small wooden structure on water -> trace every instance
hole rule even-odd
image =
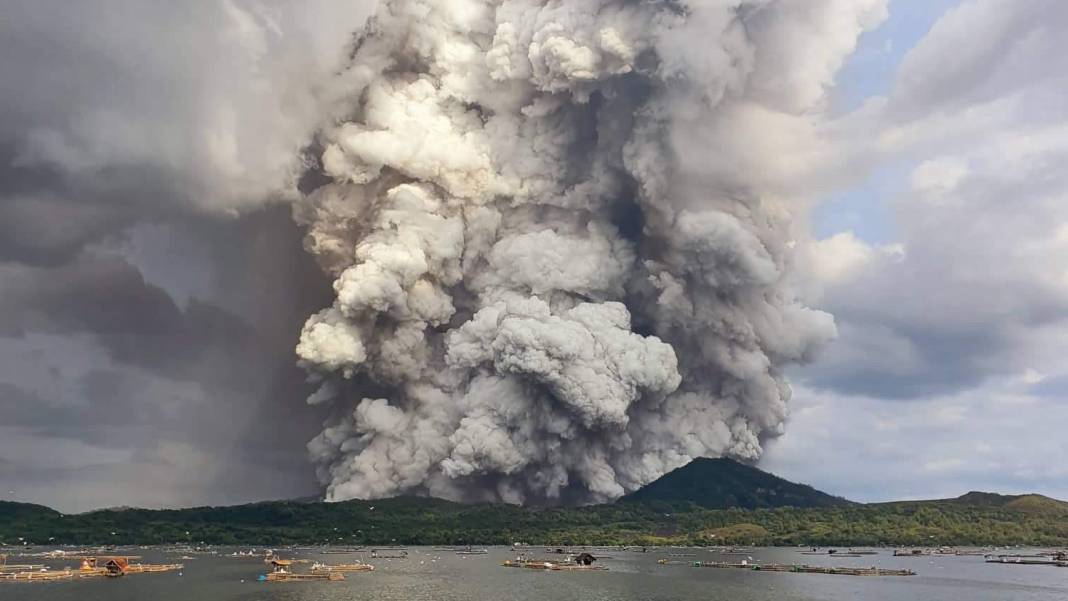
[[[270,562],[273,570],[265,575],[261,575],[258,580],[272,582],[295,582],[318,581],[341,581],[345,580],[344,574],[334,571],[324,571],[308,573],[297,573],[292,571],[293,561],[274,558]]]
[[[588,566],[563,562],[542,561],[532,560],[507,560],[501,564],[505,567],[522,568],[553,571],[606,571],[608,568],[601,566]]]
[[[131,557],[121,556],[103,556],[99,557],[87,557],[83,558],[79,571],[82,576],[97,576],[120,577],[126,575],[129,570]]]
[[[156,573],[180,570],[184,568],[184,564],[129,564],[126,573]]]
[[[7,573],[30,571],[45,569],[47,567],[43,564],[6,564],[0,563],[0,574]]]
[[[988,555],[984,558],[986,563],[1021,565],[1044,565],[1062,567],[1068,566],[1068,561],[1062,560],[1056,556],[1044,555]]]
[[[907,550],[895,549],[893,553],[893,557],[919,557],[932,555],[933,551],[929,549],[911,549]]]
[[[260,577],[260,581],[277,582],[295,582],[318,581],[345,581],[345,575],[336,572],[322,573],[304,573],[282,572],[272,572]]]
[[[502,567],[522,568],[555,571],[606,571],[606,567],[592,565],[598,559],[589,553],[582,553],[576,556],[572,556],[563,561],[556,559],[533,559],[520,557],[513,560],[507,560],[502,563]]]
[[[279,557],[275,556],[271,556],[264,559],[264,564],[271,565],[277,560],[283,561],[287,563],[287,565],[305,564],[314,563],[308,559],[295,559],[283,560]]]
[[[103,568],[105,576],[112,577],[120,577],[126,575],[129,568],[129,559],[122,557],[108,557],[104,558],[97,558],[95,566]],[[102,567],[101,562],[103,563]]]
[[[247,551],[235,551],[223,557],[238,559],[263,559],[269,561],[274,555],[273,551],[269,550],[266,550],[259,552],[254,549],[251,549]]]
[[[489,553],[488,549],[482,548],[473,548],[469,546],[465,548],[455,549],[455,554],[460,555],[484,555]]]
[[[311,568],[311,573],[326,573],[337,572],[341,573],[371,571],[375,569],[373,565],[358,562],[347,564],[334,564],[334,565],[318,563],[313,564]]]
[[[119,577],[135,573],[156,573],[180,570],[184,568],[184,564],[152,564],[130,563],[130,559],[136,556],[114,556],[112,557],[90,557],[83,559],[79,572],[82,577],[98,576]]]
[[[849,549],[845,551],[833,548],[824,550],[813,548],[809,551],[801,551],[801,554],[806,555],[815,555],[841,557],[860,557],[864,555],[877,555],[878,551],[866,550],[859,550]]]
[[[0,573],[0,582],[42,582],[74,579],[73,578],[79,574],[68,569],[60,571],[33,571],[11,572]]]
[[[0,554],[0,581],[13,582],[42,581],[52,581],[73,578],[73,573],[69,571],[57,572],[48,571],[47,567],[42,564],[38,565],[24,564],[7,564],[8,554]]]
[[[115,556],[111,557],[85,557],[78,569],[65,568],[61,570],[51,570],[44,566],[5,566],[7,571],[0,571],[0,581],[13,582],[42,582],[66,580],[77,578],[112,577],[121,577],[129,574],[140,573],[164,572],[183,569],[183,564],[131,564],[128,557]]]
[[[88,557],[92,557],[96,555],[97,551],[85,549],[67,551],[60,549],[30,553],[21,553],[18,557],[31,558],[54,559],[84,559]]]

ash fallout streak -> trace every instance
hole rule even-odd
[[[595,502],[618,497],[701,455],[758,459],[764,438],[782,433],[790,391],[782,367],[807,360],[836,333],[831,315],[800,305],[790,287],[791,220],[804,208],[795,189],[810,147],[817,146],[827,88],[858,35],[886,16],[883,1],[781,2],[395,0],[382,3],[354,46],[351,62],[340,75],[352,103],[347,118],[321,129],[305,180],[320,183],[298,203],[294,215],[307,230],[305,247],[334,279],[335,302],[307,320],[296,348],[301,364],[319,386],[308,402],[333,404],[337,415],[309,445],[329,500],[423,493],[450,499],[520,503]]]

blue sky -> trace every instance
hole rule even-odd
[[[839,73],[831,97],[832,112],[840,115],[859,109],[864,102],[874,97],[886,96],[892,88],[897,68],[905,54],[928,32],[937,19],[949,9],[958,4],[960,0],[892,0],[889,6],[889,16],[878,28],[861,34],[856,52],[851,55]],[[894,217],[887,207],[892,198],[903,191],[907,181],[907,173],[915,166],[903,163],[881,165],[859,184],[841,191],[822,201],[811,217],[813,232],[821,238],[847,230],[872,243],[893,242],[895,232]]]

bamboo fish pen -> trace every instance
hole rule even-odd
[[[862,576],[912,576],[917,574],[910,570],[902,569],[851,567],[839,567],[790,564],[753,564],[745,562],[739,563],[715,562],[698,562],[692,562],[692,567],[728,568],[743,569],[753,571],[761,571],[807,573],[837,575]]]

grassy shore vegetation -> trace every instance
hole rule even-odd
[[[575,508],[527,508],[505,505],[461,505],[428,498],[410,498],[332,503],[271,502],[229,507],[210,507],[175,510],[115,509],[67,516],[42,506],[0,502],[0,544],[19,545],[21,539],[31,544],[157,544],[179,542],[203,542],[213,544],[277,545],[290,543],[355,545],[410,544],[508,544],[519,541],[535,544],[569,545],[670,544],[693,545],[751,544],[768,545],[1018,545],[1068,546],[1068,505],[1040,496],[1009,497],[991,496],[969,498],[971,492],[960,499],[808,508],[720,509],[702,507],[689,502],[644,501]]]

